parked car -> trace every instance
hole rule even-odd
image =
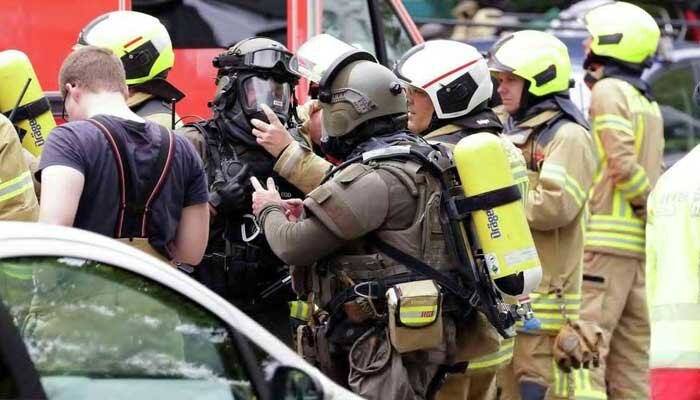
[[[13,222],[0,222],[0,398],[97,399],[104,398],[117,399],[360,399],[355,395],[335,384],[242,312],[180,271],[133,248],[106,237],[72,228]]]

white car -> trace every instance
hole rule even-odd
[[[334,383],[255,322],[229,303],[181,272],[133,248],[106,237],[77,229],[26,223],[0,222],[0,398],[100,399],[355,399],[360,398]]]

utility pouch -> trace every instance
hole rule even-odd
[[[399,353],[403,353],[436,347],[443,342],[443,328],[441,304],[442,297],[439,289],[433,280],[422,280],[394,285],[387,291],[388,323],[391,343]]]

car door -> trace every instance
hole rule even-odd
[[[46,399],[46,395],[41,384],[37,373],[9,312],[0,299],[0,398],[8,400],[29,398],[39,400]]]
[[[32,256],[0,259],[0,297],[27,350],[48,399],[141,398],[195,399],[269,399],[268,385],[264,373],[265,364],[274,364],[277,360],[268,356],[262,364],[242,335],[208,310],[180,293],[155,281],[107,263],[61,256]]]

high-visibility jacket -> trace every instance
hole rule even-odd
[[[31,174],[26,164],[22,150],[22,146],[15,130],[11,123],[4,115],[0,115],[0,220],[31,221],[37,221],[39,210],[37,199],[34,190],[34,185]]]
[[[542,266],[543,276],[539,286],[531,296],[533,310],[541,322],[541,334],[555,335],[565,325],[567,317],[573,320],[579,319],[581,297],[582,263],[587,195],[592,184],[595,165],[591,137],[585,128],[564,118],[560,110],[545,110],[508,129],[504,134],[522,151],[527,165],[530,182],[526,208],[526,214]]]
[[[38,219],[39,207],[34,189],[34,183],[30,172],[25,161],[22,145],[14,128],[11,123],[4,115],[0,114],[0,221],[9,220],[34,222]],[[10,286],[17,283],[7,284],[6,279],[13,279],[31,282],[32,276],[31,269],[25,268],[9,263],[4,263],[0,268],[0,274],[5,275],[0,278],[0,284],[11,292]]]
[[[649,100],[630,84],[618,78],[605,78],[596,83],[592,91],[590,114],[593,127],[596,155],[599,165],[589,203],[591,215],[586,237],[586,250],[632,257],[643,259],[645,250],[644,233],[644,209],[648,195],[661,173],[664,142],[662,117],[657,103]]]
[[[700,369],[700,181],[697,176],[700,169],[700,145],[663,175],[649,198],[646,231],[646,273],[647,299],[650,315],[651,334],[650,365],[652,369],[672,368],[677,369]]]

